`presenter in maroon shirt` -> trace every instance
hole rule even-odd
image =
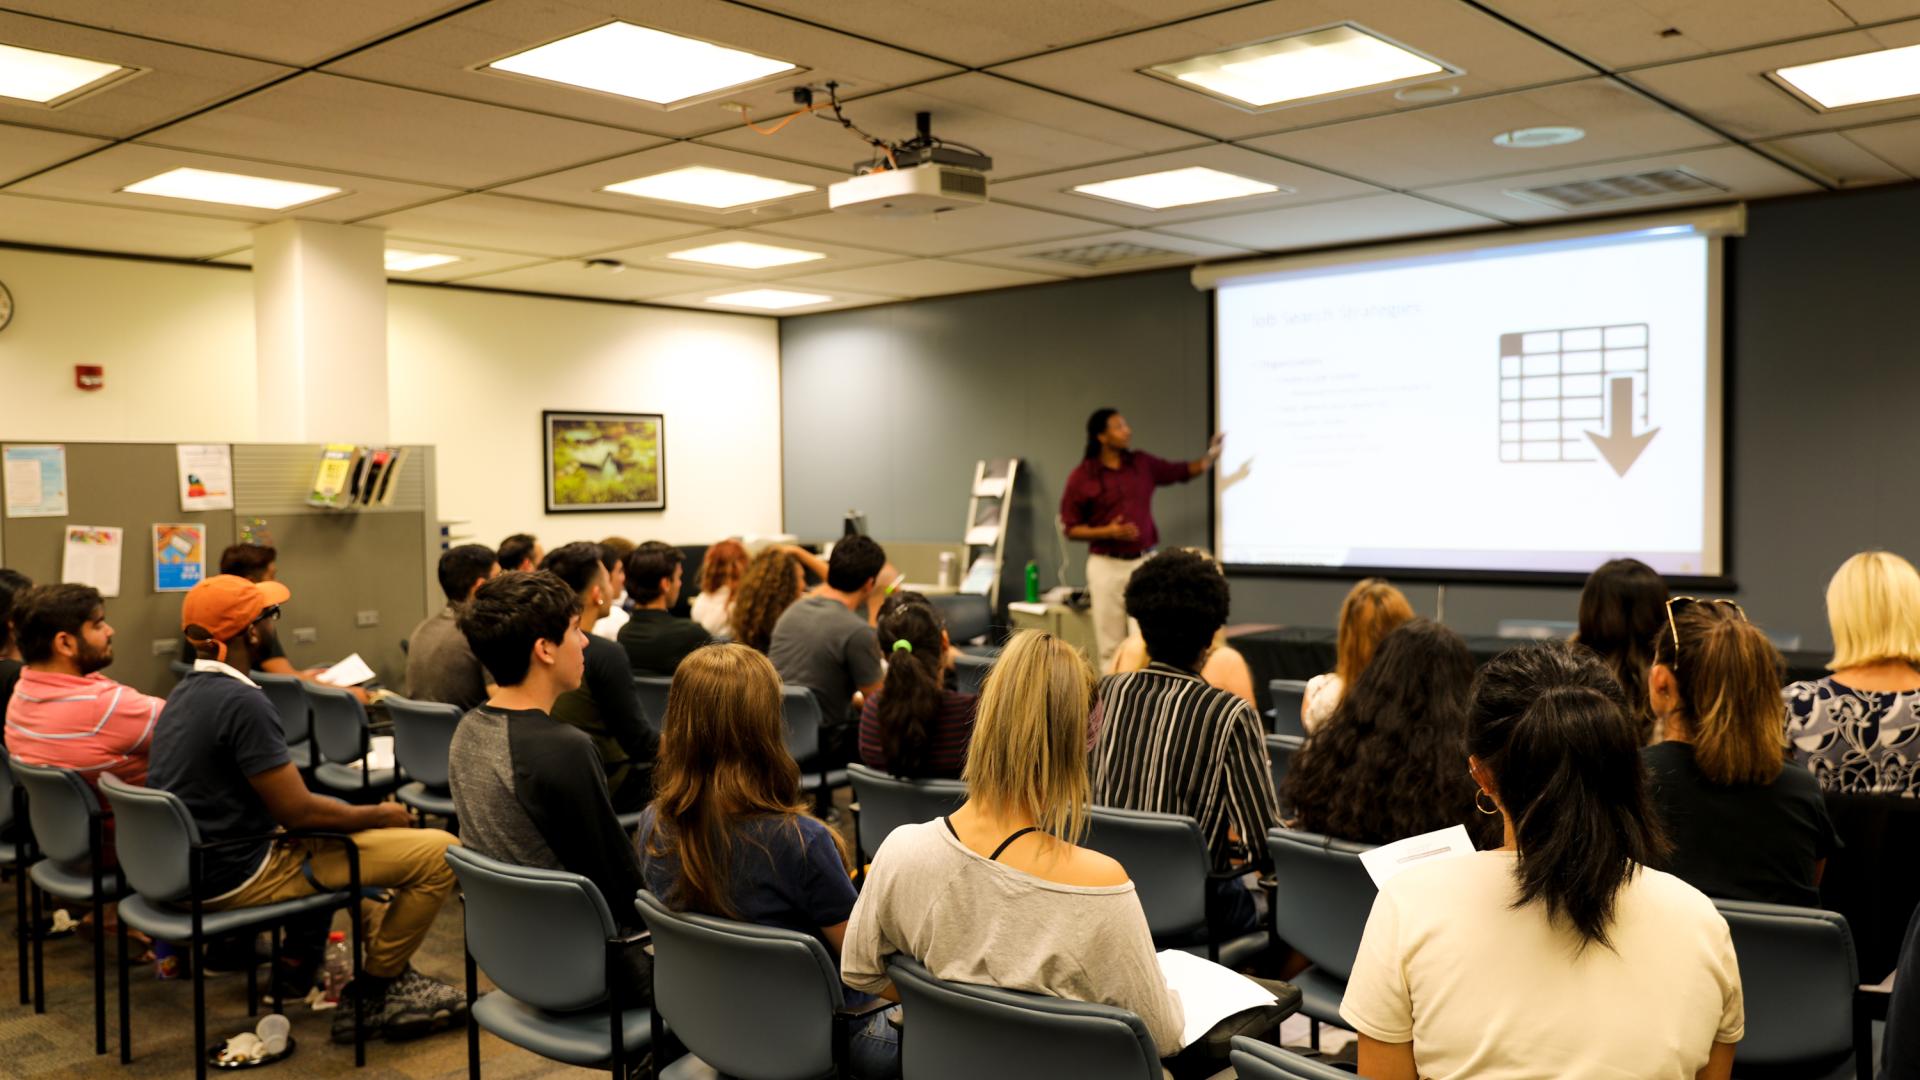
[[[1087,438],[1083,460],[1067,479],[1059,513],[1068,538],[1091,542],[1086,571],[1101,673],[1106,673],[1128,627],[1124,599],[1125,587],[1135,568],[1154,548],[1159,540],[1150,507],[1155,487],[1184,482],[1209,470],[1220,457],[1223,435],[1215,434],[1204,457],[1188,461],[1170,461],[1131,449],[1131,427],[1115,408],[1101,408],[1092,413],[1086,424]]]

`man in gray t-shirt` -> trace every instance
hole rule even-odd
[[[868,616],[886,560],[882,547],[866,536],[851,536],[836,544],[830,557],[827,582],[816,594],[793,603],[776,623],[767,654],[786,685],[808,687],[822,708],[821,768],[839,768],[848,760],[849,733],[854,727],[853,697],[856,691],[869,696],[878,690],[884,677],[880,649]]]

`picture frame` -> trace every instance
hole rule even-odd
[[[660,511],[666,509],[664,414],[549,410],[541,412],[546,513]]]

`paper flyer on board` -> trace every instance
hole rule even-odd
[[[178,444],[176,448],[181,508],[183,512],[229,509],[234,507],[231,448],[228,444]]]
[[[65,448],[61,445],[9,446],[0,449],[4,461],[5,511],[8,518],[65,516],[68,512],[68,495]]]
[[[123,530],[117,527],[69,525],[65,531],[61,582],[88,585],[97,589],[103,597],[112,598],[120,595]]]
[[[157,524],[152,526],[151,537],[155,592],[187,592],[206,576],[206,549],[205,526],[195,523]]]

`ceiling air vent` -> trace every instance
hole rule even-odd
[[[1682,169],[1669,169],[1657,171],[1507,191],[1508,195],[1566,210],[1581,210],[1613,206],[1621,204],[1726,192],[1726,188]]]
[[[1131,242],[1112,242],[1030,254],[1027,258],[1051,261],[1086,268],[1094,268],[1166,258],[1184,258],[1189,256],[1184,253]]]

